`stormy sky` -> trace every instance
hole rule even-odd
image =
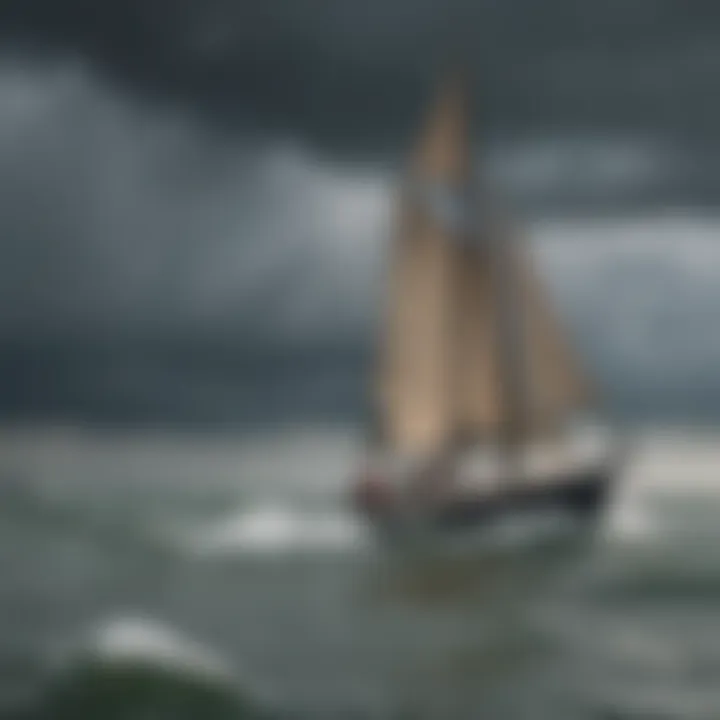
[[[283,395],[350,405],[360,396],[376,308],[381,252],[387,233],[389,202],[404,154],[439,67],[457,56],[470,68],[477,105],[477,158],[487,164],[528,225],[543,271],[574,334],[610,390],[631,404],[682,406],[712,405],[720,348],[711,332],[720,300],[720,257],[715,216],[720,199],[720,94],[720,7],[708,0],[609,0],[593,3],[574,0],[296,0],[292,2],[221,0],[2,0],[0,11],[0,398],[4,407],[86,411],[96,396],[125,402],[129,416],[162,405],[170,416],[178,410],[177,387],[189,394],[188,407],[275,404],[282,413]],[[249,360],[268,347],[283,347],[282,360]]]

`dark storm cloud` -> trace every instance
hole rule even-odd
[[[329,407],[359,407],[375,308],[380,249],[388,228],[386,212],[396,159],[417,117],[435,62],[462,16],[463,44],[477,67],[482,117],[496,139],[499,175],[545,202],[557,191],[561,210],[588,201],[593,209],[637,208],[645,201],[718,201],[716,130],[720,115],[715,86],[720,70],[714,3],[550,0],[506,0],[451,7],[434,0],[302,0],[247,2],[208,0],[6,0],[0,4],[0,334],[0,411],[85,412],[91,407],[134,418],[155,409],[165,419],[206,407],[209,414]],[[548,256],[544,271],[603,378],[653,397],[712,388],[720,350],[707,328],[720,301],[716,225],[653,222],[548,228],[540,236],[570,238]]]
[[[0,31],[7,44],[64,51],[88,58],[98,68],[139,93],[178,100],[231,127],[292,133],[347,149],[361,144],[375,146],[408,130],[427,88],[428,75],[438,58],[460,49],[475,71],[483,99],[483,121],[500,132],[576,127],[671,132],[687,138],[713,134],[720,118],[720,101],[714,91],[720,71],[720,8],[709,0],[693,0],[577,2],[573,0],[338,0],[295,0],[288,2],[254,0],[5,0],[0,7]]]
[[[321,2],[317,0],[282,3],[217,1],[151,2],[115,0],[99,3],[37,1],[5,4],[0,23],[8,42],[81,54],[114,79],[148,95],[179,100],[219,122],[236,127],[314,135],[337,134],[353,138],[371,136],[397,122],[397,116],[409,113],[403,106],[419,83],[417,64],[427,65],[426,59],[417,57],[418,48],[431,49],[437,44],[437,4],[427,1],[395,6],[378,3]]]
[[[295,141],[220,136],[185,113],[132,100],[96,76],[83,62],[31,63],[7,60],[0,64],[0,415],[84,419],[168,420],[248,416],[316,408],[322,396],[332,406],[352,407],[347,394],[357,388],[358,346],[366,341],[378,244],[382,237],[387,178],[380,171],[345,166],[317,157]]]
[[[380,173],[345,167],[315,157],[301,145],[288,141],[262,141],[220,137],[186,116],[130,102],[76,63],[58,64],[51,69],[6,63],[0,67],[0,298],[0,331],[16,328],[52,329],[122,327],[153,329],[172,327],[194,331],[233,326],[239,335],[305,333],[310,337],[329,328],[338,333],[367,288],[354,282],[368,273],[346,277],[333,270],[346,254],[378,245],[386,178]]]

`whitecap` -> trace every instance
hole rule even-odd
[[[287,506],[266,505],[244,510],[225,518],[194,534],[192,545],[194,551],[205,554],[246,553],[280,553],[300,551],[345,551],[355,549],[362,546],[367,536],[364,526],[350,514],[332,510],[320,511],[304,510]]]
[[[94,707],[97,702],[117,702],[118,687],[122,688],[122,702],[130,708],[147,708],[151,714],[153,702],[175,701],[179,696],[189,702],[203,702],[209,692],[229,707],[241,708],[253,717],[264,717],[278,705],[267,689],[246,673],[240,673],[234,664],[206,644],[191,638],[170,626],[149,618],[126,616],[103,621],[49,654],[45,698],[50,705],[72,706],[83,711],[88,702]],[[151,682],[164,691],[153,699],[137,692],[136,677],[142,677],[145,685]]]
[[[657,528],[649,509],[638,500],[620,502],[610,511],[603,529],[603,536],[606,541],[641,543],[648,542],[656,538]]]
[[[89,632],[80,644],[80,650],[98,660],[109,663],[120,663],[142,661],[158,665],[164,668],[230,681],[234,676],[234,670],[228,661],[201,643],[187,637],[170,627],[153,620],[128,617],[115,619],[101,624]]]

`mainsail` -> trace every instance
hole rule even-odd
[[[459,86],[454,84],[443,87],[441,97],[426,127],[411,164],[410,181],[403,189],[397,237],[391,250],[386,335],[382,349],[379,396],[381,430],[387,444],[400,451],[425,454],[439,451],[449,440],[453,422],[451,387],[452,370],[449,353],[454,251],[453,234],[430,214],[427,208],[433,189],[463,184],[467,173],[468,149],[465,145],[466,136],[464,98]]]
[[[410,166],[410,176],[401,198],[398,230],[392,247],[386,332],[382,348],[378,394],[380,427],[387,446],[401,453],[430,456],[463,444],[511,435],[517,442],[553,427],[581,404],[585,395],[584,380],[530,264],[517,247],[509,245],[508,229],[474,211],[475,198],[470,197],[471,181],[468,108],[462,85],[457,77],[444,84],[424,130]]]

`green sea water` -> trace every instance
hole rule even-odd
[[[577,720],[661,719],[716,720],[720,715],[720,496],[716,475],[720,453],[713,436],[648,431],[598,532],[529,539],[516,532],[458,551],[397,552],[380,544],[345,507],[344,492],[355,455],[352,432],[304,429],[252,436],[96,432],[57,428],[2,431],[0,444],[0,715],[7,718],[145,719],[150,718],[259,718]]]

